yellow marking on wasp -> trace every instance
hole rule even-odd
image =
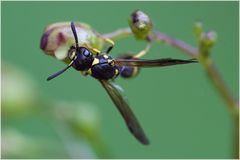
[[[113,60],[107,59],[109,60],[107,60],[110,65],[113,66],[115,65],[115,61]]]
[[[106,59],[108,59],[109,55],[108,57],[106,54],[102,56]]]
[[[132,77],[136,76],[139,70],[138,67],[133,67],[133,72],[131,76]]]
[[[92,71],[90,67],[88,71],[85,72],[89,75],[93,74],[92,73]]]
[[[84,76],[91,75],[92,74],[91,67],[89,70],[85,71],[80,71],[80,73]]]
[[[99,63],[99,59],[95,58],[94,59],[92,65],[92,66],[98,64]]]
[[[73,51],[70,56],[71,61],[74,57],[75,57],[76,53],[77,52]]]
[[[118,75],[119,72],[118,69],[115,69],[115,75]]]
[[[112,79],[116,78],[117,77],[119,73],[118,69],[115,69],[115,73]]]

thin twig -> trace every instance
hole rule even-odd
[[[199,58],[200,62],[204,67],[207,71],[210,78],[213,84],[216,88],[225,101],[226,104],[230,107],[232,111],[236,112],[236,107],[238,110],[238,106],[234,99],[231,95],[228,89],[222,79],[217,70],[214,66],[213,62],[211,60],[211,63],[207,63],[200,59],[199,56],[200,54],[198,49],[192,46],[181,40],[172,37],[166,34],[156,31],[154,31],[150,37],[149,37],[151,41],[156,41],[165,43],[182,51],[186,54],[192,57]],[[131,28],[122,28],[124,29],[119,29],[113,32],[105,34],[102,35],[107,38],[116,39],[123,38],[127,36],[133,35],[130,29]],[[207,61],[210,62],[210,60]]]
[[[233,121],[234,125],[234,143],[234,154],[233,152],[234,158],[239,158],[239,106],[236,102],[235,100],[230,93],[230,92],[224,82],[219,73],[215,67],[209,56],[208,57],[204,57],[202,56],[203,54],[199,52],[199,49],[197,49],[180,40],[171,37],[165,34],[159,32],[155,32],[155,37],[157,41],[163,42],[172,46],[179,49],[190,56],[193,57],[197,58],[202,65],[205,69],[207,73],[209,78],[216,89],[227,105],[229,110],[232,114]]]
[[[206,70],[209,77],[212,82],[212,83],[218,91],[222,97],[225,101],[230,110],[230,112],[233,112],[234,114],[239,111],[238,110],[237,108],[238,108],[237,104],[233,97],[231,95],[225,84],[217,70],[214,65],[212,61],[208,59],[209,60],[200,60],[201,63]]]
[[[239,133],[238,129],[239,125],[239,106],[238,104],[232,96],[231,94],[213,63],[210,58],[211,57],[201,57],[202,53],[200,53],[199,49],[195,48],[183,41],[172,37],[160,32],[156,31],[151,34],[148,38],[152,41],[162,42],[167,44],[182,51],[189,56],[193,57],[198,59],[200,63],[205,69],[213,85],[219,93],[227,105],[229,109],[233,116],[232,116],[234,120],[234,135],[235,133],[234,140],[234,158],[239,158],[239,137],[238,133]],[[124,28],[111,33],[105,34],[103,35],[106,37],[114,39],[122,38],[128,36],[133,35],[130,29],[131,28]]]
[[[196,57],[198,54],[198,49],[191,46],[183,41],[169,36],[163,33],[156,31],[155,31],[152,36],[156,41],[163,42],[174,47],[179,49],[188,55],[192,57]]]
[[[103,37],[108,38],[115,40],[122,38],[126,38],[125,37],[133,35],[130,28],[121,28],[123,29],[119,29],[113,32],[109,33],[102,34]]]

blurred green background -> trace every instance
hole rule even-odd
[[[119,78],[115,81],[123,87],[131,107],[138,118],[151,142],[150,146],[143,146],[129,133],[122,118],[101,85],[94,78],[84,77],[72,69],[50,82],[45,81],[47,77],[65,66],[62,62],[45,55],[39,48],[40,39],[44,29],[48,24],[61,21],[79,21],[87,23],[94,27],[99,33],[106,33],[128,26],[127,19],[130,14],[138,8],[150,16],[154,24],[155,29],[183,40],[195,46],[196,42],[192,30],[195,20],[201,20],[206,30],[215,30],[218,35],[218,40],[212,51],[212,57],[234,97],[238,98],[238,63],[239,43],[238,39],[239,31],[238,2],[2,2],[1,10],[2,58],[2,158],[9,158],[228,158],[232,157],[233,128],[232,120],[226,106],[221,98],[210,83],[202,67],[198,64],[183,65],[164,68],[143,69],[137,78],[129,80]],[[189,58],[176,49],[166,45],[154,44],[150,52],[145,58],[160,58],[167,57],[187,59]],[[127,51],[136,52],[144,48],[146,43],[137,41],[132,37],[117,42],[112,54],[114,56]]]

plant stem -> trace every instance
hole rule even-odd
[[[172,37],[160,32],[156,31],[149,36],[149,37],[151,41],[163,42],[182,51],[186,54],[192,57],[198,58],[200,63],[201,63],[206,70],[210,79],[212,83],[216,88],[230,109],[230,110],[234,112],[238,111],[238,106],[234,99],[232,97],[228,89],[222,79],[220,75],[214,66],[213,62],[208,57],[207,59],[201,57],[198,49],[192,46],[181,40]],[[130,29],[131,28],[122,28],[124,29],[119,29],[113,32],[109,33],[103,34],[104,37],[114,39],[124,38],[128,36],[133,35]]]
[[[213,63],[209,57],[204,57],[202,53],[200,52],[201,48],[201,45],[199,49],[195,48],[183,41],[172,37],[160,32],[156,31],[155,31],[148,37],[150,41],[163,42],[182,51],[189,56],[193,57],[198,59],[200,63],[205,69],[209,78],[212,83],[212,84],[219,93],[222,98],[227,105],[229,110],[232,115],[234,126],[234,154],[234,158],[239,158],[239,111],[239,106],[234,99],[226,86],[219,73],[215,67]],[[116,39],[121,38],[128,36],[133,35],[130,29],[131,28],[123,28],[125,29],[120,29],[114,32],[102,35],[108,38]],[[208,50],[205,51],[208,52]]]
[[[239,114],[236,114],[234,115],[233,116],[234,130],[233,135],[234,133],[233,137],[235,137],[234,140],[233,144],[234,142],[233,158],[238,159],[239,159]]]
[[[212,61],[208,58],[203,58],[202,62],[203,66],[206,70],[209,78],[216,89],[225,101],[232,116],[233,124],[233,138],[234,136],[233,143],[233,147],[234,145],[233,152],[233,158],[239,159],[239,114],[238,105],[233,98],[230,93],[222,79],[219,74]]]
[[[125,38],[134,34],[132,33],[130,28],[121,28],[123,29],[119,29],[113,32],[109,33],[102,34],[103,37],[112,39],[113,40],[117,40],[123,38]]]
[[[234,126],[233,127],[233,148],[234,146],[233,153],[233,157],[237,159],[239,158],[239,110],[238,105],[235,100],[230,93],[219,73],[215,67],[213,63],[209,57],[204,57],[202,56],[206,54],[199,53],[198,49],[195,48],[180,40],[171,37],[159,32],[155,32],[155,36],[157,40],[161,42],[161,41],[166,43],[174,47],[179,49],[187,54],[192,57],[198,58],[199,61],[205,69],[212,84],[226,103],[230,112],[232,116]],[[208,52],[210,51],[206,50],[204,51]]]
[[[186,43],[185,42],[175,38],[169,36],[163,33],[156,31],[154,33],[149,36],[151,42],[152,41],[163,42],[172,46],[179,49],[188,55],[192,57],[193,57],[197,56],[198,52],[198,49],[195,48]],[[103,37],[108,38],[115,40],[118,39],[125,38],[128,36],[132,36],[133,34],[130,28],[121,28],[123,29],[119,29],[113,32],[109,33],[102,34]]]
[[[222,97],[229,108],[231,112],[236,113],[236,111],[238,115],[238,106],[234,99],[231,95],[229,91],[221,77],[217,70],[214,66],[213,62],[211,61],[209,57],[207,58],[202,58],[200,53],[199,53],[198,49],[195,48],[186,43],[185,42],[175,38],[173,38],[165,34],[159,32],[155,32],[155,34],[154,36],[156,40],[166,43],[174,47],[179,49],[185,53],[192,57],[198,58],[200,63],[201,63],[206,70],[210,79],[212,83],[216,88]]]
[[[238,108],[237,104],[234,99],[231,95],[224,82],[219,74],[212,61],[208,58],[207,59],[199,58],[200,62],[206,70],[209,77],[212,83],[218,91],[222,97],[225,101],[225,102],[229,108],[230,112],[232,112],[234,114],[238,113]]]
[[[234,137],[233,142],[234,146],[233,157],[237,159],[239,158],[239,110],[238,105],[230,93],[219,73],[215,67],[213,63],[209,57],[203,57],[204,54],[200,53],[199,54],[199,50],[195,48],[180,40],[176,39],[164,34],[159,32],[155,32],[155,37],[158,41],[166,43],[174,47],[179,49],[184,52],[189,56],[197,58],[202,65],[205,69],[212,84],[219,93],[227,105],[229,110],[232,115],[234,125],[233,128]],[[205,51],[208,52],[208,50]]]
[[[191,46],[183,41],[169,36],[163,33],[156,31],[155,31],[153,35],[154,36],[150,36],[154,39],[152,40],[155,40],[159,42],[163,42],[176,48],[179,49],[188,55],[192,57],[197,57],[198,53],[198,49],[195,48]]]

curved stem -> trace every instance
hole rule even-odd
[[[160,32],[156,31],[155,31],[148,37],[150,41],[154,42],[162,42],[180,50],[187,55],[198,59],[200,63],[205,69],[210,80],[212,84],[219,93],[222,98],[227,105],[229,110],[232,114],[233,119],[234,123],[234,158],[239,158],[239,129],[238,131],[239,123],[239,105],[238,105],[225,84],[219,73],[215,67],[209,56],[205,57],[203,52],[202,54],[201,46],[198,48],[193,47],[185,42],[181,40],[172,37]],[[131,28],[123,28],[125,29],[120,29],[114,32],[102,35],[108,38],[115,39],[123,38],[128,36],[133,35],[133,34],[130,29]],[[209,52],[207,48],[206,52]]]
[[[210,79],[212,83],[218,91],[222,97],[229,108],[231,112],[239,114],[238,113],[238,105],[234,99],[231,95],[229,91],[221,77],[217,70],[214,66],[213,62],[211,61],[209,57],[202,57],[197,48],[195,48],[181,40],[174,38],[160,32],[154,32],[155,34],[151,37],[155,38],[152,40],[156,40],[162,42],[163,42],[170,45],[175,48],[179,49],[188,55],[192,57],[198,58],[199,61],[206,70]]]
[[[219,93],[227,105],[229,110],[232,115],[234,125],[233,129],[234,137],[233,141],[234,145],[234,151],[233,156],[238,159],[239,157],[239,106],[236,102],[235,100],[230,93],[230,92],[224,82],[219,73],[215,67],[213,63],[209,57],[204,57],[205,54],[198,52],[202,49],[197,49],[186,43],[178,39],[174,38],[171,37],[165,34],[159,32],[155,32],[154,36],[157,41],[163,42],[172,46],[179,49],[188,55],[192,57],[196,57],[205,69],[212,84]],[[204,51],[208,52],[208,49]]]
[[[225,101],[226,104],[230,107],[232,111],[236,112],[236,109],[238,109],[238,106],[234,99],[231,95],[228,89],[222,79],[216,68],[214,66],[213,62],[208,57],[206,61],[205,59],[200,56],[199,49],[196,48],[181,40],[172,37],[166,34],[156,31],[154,31],[149,37],[150,41],[162,42],[167,44],[182,51],[184,53],[192,57],[198,58],[200,63],[201,63],[206,70],[211,81]],[[109,33],[103,34],[104,37],[112,39],[118,39],[133,35],[130,28],[122,28],[124,29],[119,29],[113,32]]]
[[[225,101],[225,102],[229,108],[231,112],[235,113],[238,112],[238,106],[235,100],[234,99],[231,95],[229,91],[221,77],[214,65],[213,63],[209,58],[205,60],[206,59],[199,58],[200,62],[206,70],[209,77],[212,83],[218,91],[222,97]]]
[[[171,46],[181,50],[182,51],[188,55],[192,57],[196,57],[198,54],[198,49],[193,47],[190,45],[181,40],[177,39],[160,32],[156,31],[155,31],[151,37],[150,36],[151,40],[153,40],[166,43],[166,44],[171,45]]]
[[[123,29],[119,29],[113,32],[109,33],[102,34],[103,37],[108,38],[113,40],[117,40],[123,38],[125,38],[129,36],[133,35],[130,28],[121,28]]]

